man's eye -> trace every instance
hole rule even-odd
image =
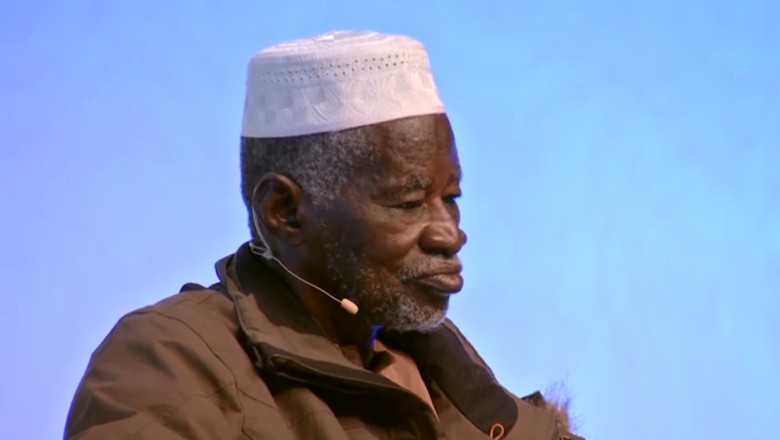
[[[457,204],[457,199],[461,198],[461,193],[455,193],[457,194],[452,194],[444,197],[444,199],[445,203],[452,204]]]
[[[414,210],[419,208],[422,207],[423,202],[415,200],[416,201],[408,201],[397,204],[393,207],[400,209],[405,210]]]

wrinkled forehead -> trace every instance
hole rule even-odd
[[[407,118],[374,126],[374,139],[378,154],[380,158],[390,162],[399,161],[413,163],[423,163],[434,155],[449,151],[457,161],[457,155],[454,136],[448,119],[445,114],[430,115]]]
[[[375,148],[375,153],[371,165],[359,171],[362,175],[377,183],[400,185],[405,187],[426,188],[435,180],[460,181],[461,171],[454,137],[447,117],[443,114],[411,118],[375,127],[372,135]]]

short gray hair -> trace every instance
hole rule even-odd
[[[253,238],[256,238],[252,222],[252,197],[255,186],[267,173],[279,173],[291,178],[311,197],[315,205],[325,206],[337,196],[354,173],[363,166],[376,158],[378,139],[371,125],[342,131],[290,137],[274,138],[256,138],[242,137],[240,154],[241,170],[241,188],[243,200],[248,210],[250,228]]]

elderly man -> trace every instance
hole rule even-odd
[[[453,134],[433,81],[426,51],[412,38],[368,32],[333,32],[313,38],[280,44],[258,53],[250,62],[241,145],[242,191],[249,215],[253,239],[217,263],[218,283],[208,288],[189,283],[176,295],[123,317],[94,354],[72,403],[65,436],[74,439],[470,439],[569,439],[565,418],[550,408],[538,392],[520,400],[501,386],[471,345],[445,316],[451,295],[462,288],[461,267],[457,254],[467,239],[459,225],[460,167]]]

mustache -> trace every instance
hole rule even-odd
[[[459,273],[462,269],[461,260],[457,257],[450,258],[440,257],[430,257],[426,258],[420,258],[413,261],[399,270],[397,275],[400,281],[405,282],[413,280],[424,276],[428,276],[436,274],[449,273]]]

